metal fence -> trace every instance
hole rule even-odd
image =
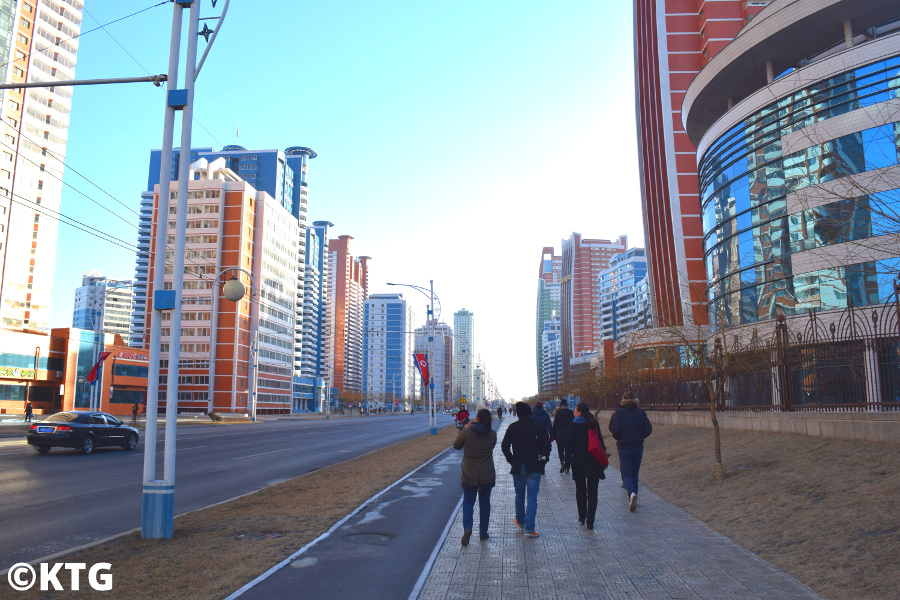
[[[600,408],[615,408],[620,390],[632,389],[644,408],[660,410],[709,410],[710,397],[717,397],[719,410],[748,411],[900,411],[900,305],[895,294],[893,301],[886,304],[826,313],[809,312],[805,317],[786,319],[780,315],[773,326],[727,331],[720,335],[713,352],[698,352],[692,366],[639,367],[626,361],[620,363],[618,381],[611,381],[608,386],[619,391],[596,395],[591,403]],[[766,328],[769,334],[759,335]]]

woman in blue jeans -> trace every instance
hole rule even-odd
[[[463,449],[462,473],[461,478],[463,493],[463,524],[464,532],[461,544],[467,546],[472,533],[474,518],[474,506],[477,495],[479,500],[480,514],[480,540],[489,539],[488,529],[490,516],[490,496],[496,477],[493,459],[493,450],[497,442],[496,434],[491,427],[492,417],[489,409],[481,409],[477,412],[475,420],[468,423],[461,431],[453,444],[454,449]]]

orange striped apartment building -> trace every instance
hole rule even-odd
[[[266,193],[258,191],[227,168],[222,158],[209,162],[202,158],[191,165],[188,197],[184,273],[181,324],[171,324],[171,311],[163,311],[159,396],[161,411],[165,405],[172,327],[181,326],[178,392],[178,410],[191,412],[250,413],[255,390],[257,414],[286,414],[291,411],[293,352],[296,322],[294,309],[297,291],[297,260],[300,238],[299,220]],[[236,304],[224,298],[223,285],[235,275],[249,291]],[[177,185],[173,182],[166,212],[169,232],[174,232],[177,206]],[[145,339],[149,341],[152,318],[153,281],[148,285]],[[152,235],[155,240],[159,209],[158,186],[155,187]],[[166,264],[164,289],[173,289],[173,266]],[[173,261],[174,235],[167,236],[166,263]],[[214,286],[217,275],[228,269],[240,269],[252,273],[255,285],[244,272],[224,273]],[[151,251],[149,270],[152,274],[156,257]]]

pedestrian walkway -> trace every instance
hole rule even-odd
[[[459,510],[420,590],[411,596],[420,600],[519,599],[587,600],[592,599],[743,599],[819,599],[815,592],[708,527],[684,511],[662,500],[644,487],[640,490],[637,511],[629,513],[618,470],[607,469],[607,479],[600,482],[597,516],[593,532],[578,524],[572,476],[558,473],[560,467],[555,448],[541,483],[536,524],[540,538],[525,538],[514,523],[514,490],[508,467],[498,444],[494,455],[498,478],[492,497],[490,539],[480,542],[477,535],[478,513],[475,509],[475,531],[469,546],[461,547],[462,517]],[[498,439],[515,418],[505,418]]]

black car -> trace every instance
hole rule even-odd
[[[138,430],[126,425],[113,416],[102,412],[67,411],[54,414],[30,426],[27,435],[27,442],[42,454],[48,453],[51,447],[65,447],[78,449],[84,454],[91,454],[96,447],[120,446],[126,450],[134,450],[138,442]]]

